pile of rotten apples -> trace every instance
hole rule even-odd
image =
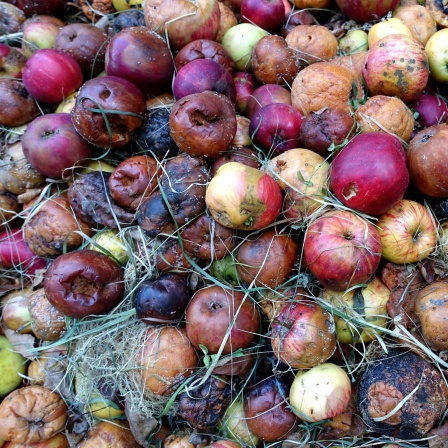
[[[448,447],[448,135],[446,89],[448,78],[448,10],[443,1],[381,0],[96,0],[10,0],[0,2],[0,207],[1,323],[0,346],[0,447],[162,447],[166,448],[319,447]]]

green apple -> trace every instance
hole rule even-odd
[[[432,35],[427,42],[425,48],[429,64],[430,76],[437,81],[442,82],[448,82],[448,28],[443,28]]]
[[[231,285],[236,286],[240,284],[240,280],[239,275],[236,268],[236,260],[233,256],[229,255],[221,259],[213,261],[211,268],[211,275],[218,280]]]
[[[27,368],[25,358],[17,352],[15,352],[13,346],[5,336],[0,336],[0,397],[7,395],[19,386],[22,381],[22,377],[25,373]]]
[[[240,71],[249,71],[251,68],[251,59],[253,50],[255,46],[261,38],[269,34],[261,28],[250,23],[240,23],[228,29],[223,36],[221,43],[227,52],[228,52],[235,64],[235,70]]]
[[[368,50],[368,36],[367,32],[361,29],[356,29],[347,32],[346,35],[340,38],[338,42],[339,48],[345,55],[349,55],[354,53],[366,51]]]

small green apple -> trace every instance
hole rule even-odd
[[[235,258],[230,255],[223,258],[213,261],[211,268],[211,274],[218,280],[231,285],[236,286],[240,283],[240,279],[236,267],[236,262]]]
[[[118,262],[123,265],[128,261],[129,257],[128,249],[123,238],[119,234],[117,230],[107,229],[96,234],[93,239],[92,243],[88,245],[87,249],[95,250],[104,253],[112,258],[113,260]]]
[[[25,359],[22,355],[15,351],[13,346],[5,336],[0,336],[0,397],[7,395],[18,387],[22,381],[22,377],[25,373],[27,368]]]
[[[346,35],[339,39],[338,44],[340,49],[345,55],[349,55],[354,53],[366,51],[368,50],[368,36],[367,32],[361,29],[357,29],[348,31]]]
[[[432,35],[427,42],[425,48],[429,65],[430,74],[433,79],[440,82],[448,82],[448,28],[443,28]]]

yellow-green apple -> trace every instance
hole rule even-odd
[[[23,380],[22,375],[25,375],[26,369],[26,360],[21,354],[15,351],[13,346],[9,340],[4,336],[0,335],[0,397],[7,395],[19,386]]]
[[[294,379],[290,389],[289,400],[293,411],[303,420],[311,422],[315,422],[334,417],[340,414],[344,411],[350,400],[352,391],[350,379],[345,371],[337,365],[332,363],[324,363],[307,370],[299,371]]]
[[[396,8],[400,0],[336,0],[336,3],[342,11],[345,14],[350,18],[358,22],[362,23],[380,19],[395,8]]]
[[[106,229],[96,233],[91,242],[87,247],[87,249],[95,250],[106,254],[116,261],[123,265],[129,260],[129,249],[126,244],[126,242],[116,229]]]
[[[48,48],[53,48],[55,43],[56,37],[59,31],[64,25],[63,21],[53,16],[40,16],[39,15],[26,19],[22,26],[22,42],[21,47],[24,54],[28,59],[37,49]]]
[[[205,202],[213,218],[222,225],[239,230],[253,230],[260,229],[274,222],[281,210],[282,204],[282,194],[279,186],[270,174],[238,162],[230,162],[221,166],[211,180],[206,191]]]
[[[390,262],[397,264],[408,264],[417,262],[426,258],[435,250],[437,243],[437,231],[433,217],[427,208],[422,203],[407,199],[404,199],[378,218],[377,225],[380,237],[383,257]]]
[[[364,283],[371,279],[378,267],[381,257],[381,246],[380,237],[376,226],[364,218],[349,210],[335,210],[326,212],[311,223],[308,227],[303,244],[304,259],[309,270],[320,282],[324,287],[334,290],[345,290],[350,287]]]
[[[448,61],[447,52],[443,50],[448,38],[448,28],[443,28],[434,33],[428,40],[425,46],[425,50],[427,55],[431,77],[437,81],[442,82],[448,82]]]
[[[368,33],[362,29],[355,29],[347,32],[344,36],[340,38],[338,42],[339,48],[343,53],[347,55],[359,52],[367,51],[369,47],[368,40]]]

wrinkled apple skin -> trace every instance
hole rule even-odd
[[[222,225],[239,230],[253,230],[260,229],[274,222],[281,210],[282,204],[282,194],[280,188],[276,182],[269,174],[237,162],[229,162],[220,167],[208,185],[205,198],[206,204],[213,218]]]
[[[423,92],[427,84],[429,76],[429,68],[428,59],[423,45],[413,38],[405,35],[394,34],[385,37],[373,45],[369,50],[362,71],[363,76],[368,90],[371,96],[377,95],[396,96],[406,103],[416,100]]]
[[[381,257],[381,244],[378,230],[372,223],[348,210],[336,210],[327,212],[318,218],[310,224],[306,233],[303,245],[305,262],[311,272],[326,288],[338,291],[344,290],[352,286],[367,282],[373,275],[378,267]]]
[[[344,13],[349,17],[354,20],[361,23],[379,19],[385,16],[390,11],[396,8],[400,0],[336,0],[336,3],[342,11]]]

